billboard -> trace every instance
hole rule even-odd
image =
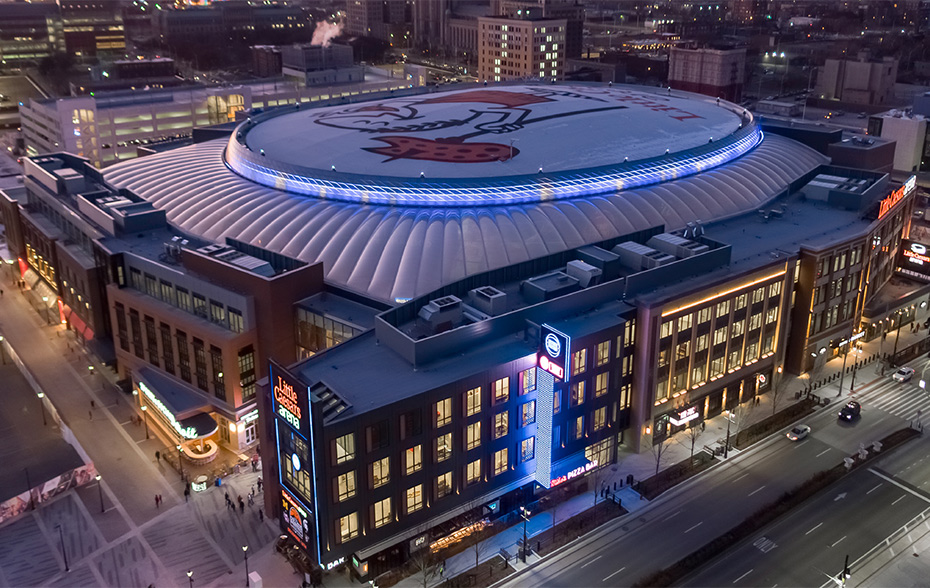
[[[548,325],[543,323],[540,330],[540,342],[537,357],[537,364],[539,368],[549,373],[559,380],[568,381],[569,377],[570,343],[570,337]]]
[[[310,551],[309,545],[313,543],[313,537],[311,530],[308,511],[289,493],[283,489],[281,491],[282,509],[282,519],[283,527],[289,535],[296,541],[306,550]]]
[[[310,424],[309,395],[308,387],[292,374],[273,360],[270,360],[270,384],[272,388],[273,406],[276,416],[283,420],[303,438],[309,441],[310,431]]]
[[[902,243],[898,261],[898,265],[901,269],[916,273],[928,278],[930,278],[930,246],[919,242],[905,239]]]

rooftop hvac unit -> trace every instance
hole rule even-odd
[[[598,268],[579,260],[574,260],[567,263],[565,273],[569,276],[577,279],[579,284],[583,289],[600,282],[600,278],[603,272]]]
[[[431,301],[420,309],[418,316],[429,324],[434,332],[440,330],[440,327],[449,328],[462,320],[463,311],[462,306],[462,302],[459,298],[450,295]]]
[[[507,294],[491,286],[486,286],[471,290],[469,294],[474,307],[485,314],[491,316],[496,316],[507,311]]]
[[[685,258],[709,251],[709,246],[679,236],[667,233],[663,233],[654,236],[647,242],[647,246],[652,247],[657,250],[679,258]]]

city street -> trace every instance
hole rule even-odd
[[[637,513],[635,519],[626,518],[606,526],[558,554],[511,578],[507,586],[543,585],[548,586],[628,586],[646,574],[672,563],[742,521],[745,517],[818,472],[841,463],[843,458],[856,452],[861,444],[868,444],[907,425],[907,420],[863,400],[862,417],[851,424],[837,422],[836,414],[841,404],[835,402],[805,420],[814,429],[810,438],[793,444],[778,433],[756,448],[667,493],[655,503]],[[890,377],[881,377],[858,389],[858,396],[889,388]],[[916,506],[900,512],[902,519],[891,524],[890,530],[924,508],[921,500],[914,498]],[[914,385],[892,383],[890,394],[913,390]],[[862,544],[868,548],[882,537],[871,537]]]

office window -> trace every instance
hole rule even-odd
[[[198,387],[204,391],[208,391],[207,378],[206,357],[204,347],[204,343],[201,339],[194,338],[193,343],[195,363],[195,370],[197,383]]]
[[[339,475],[336,480],[337,492],[337,500],[340,502],[344,501],[354,496],[356,490],[355,471],[349,471],[349,472]]]
[[[573,434],[573,439],[581,439],[584,435],[584,419],[583,415],[579,416],[575,419]]]
[[[529,460],[534,459],[535,455],[535,437],[530,437],[521,441],[521,462],[525,462]]]
[[[406,514],[410,514],[422,508],[423,504],[422,484],[419,484],[406,490]]]
[[[523,427],[527,426],[535,422],[535,412],[536,404],[535,400],[528,402],[521,405],[521,421]]]
[[[507,435],[509,431],[509,411],[505,411],[495,414],[494,419],[493,438],[498,439]]]
[[[717,311],[716,316],[719,317],[723,316],[729,313],[730,301],[726,300],[721,302],[717,304]]]
[[[227,307],[229,323],[229,329],[236,333],[241,333],[244,329],[244,324],[241,311],[231,307]]]
[[[421,411],[417,409],[405,413],[400,416],[400,424],[401,439],[406,439],[422,434],[422,426]]]
[[[712,307],[706,307],[699,310],[697,314],[697,323],[700,324],[707,322],[711,319]]]
[[[632,373],[632,368],[633,358],[630,354],[623,357],[621,374],[624,378]],[[660,366],[667,364],[667,360],[665,363],[660,362]]]
[[[660,334],[660,338],[663,338],[671,336],[673,329],[673,322],[670,320],[665,322],[661,325]]]
[[[678,322],[678,330],[681,331],[688,329],[692,326],[693,315],[689,314],[679,317]]]
[[[349,433],[337,438],[334,443],[335,451],[335,464],[341,464],[350,461],[355,458],[355,444],[354,433]]]
[[[748,298],[747,294],[741,294],[736,298],[735,309],[739,310],[743,308],[747,305]]]
[[[422,469],[422,445],[417,445],[407,449],[404,453],[405,467],[406,476],[412,474]]]
[[[159,292],[158,290],[155,276],[145,273],[145,293],[154,298],[158,298]]]
[[[481,442],[480,421],[469,424],[466,429],[466,449],[469,450],[473,449],[479,446]]]
[[[383,458],[372,462],[371,467],[372,488],[377,488],[390,482],[390,474],[389,457],[385,457]]]
[[[452,419],[451,409],[452,409],[452,398],[446,398],[436,403],[436,413],[435,426],[438,428],[446,425],[450,423]]]
[[[571,385],[571,397],[570,406],[574,407],[584,403],[585,397],[585,383],[583,380],[575,383]]]
[[[727,328],[724,326],[715,330],[714,335],[713,344],[717,345],[725,342],[727,338]]]
[[[610,349],[610,341],[608,340],[602,342],[597,345],[596,350],[596,366],[600,366],[604,365],[609,361]]]
[[[524,395],[536,389],[536,368],[534,367],[523,371],[519,374],[521,395]]]
[[[769,296],[771,297],[779,295],[781,292],[782,282],[776,282],[769,285]]]
[[[368,451],[371,451],[387,447],[390,441],[389,434],[389,422],[385,419],[367,427],[365,431]]]
[[[225,328],[226,326],[226,312],[223,304],[214,300],[210,300],[210,320],[215,323]]]
[[[391,498],[389,497],[374,503],[373,518],[373,524],[374,528],[379,528],[391,522],[392,513],[391,502]]]
[[[200,294],[194,293],[193,296],[193,313],[198,316],[202,318],[207,319],[207,305],[206,298]]]
[[[764,297],[764,287],[760,287],[752,291],[752,303],[754,304],[762,301]]]
[[[750,317],[749,324],[749,330],[751,331],[760,328],[762,324],[762,316],[761,312],[754,314]]]
[[[178,307],[183,310],[187,312],[192,312],[193,310],[191,296],[188,290],[179,286],[176,291],[178,300]]]
[[[509,466],[508,459],[508,448],[504,448],[494,453],[494,461],[493,472],[495,476],[506,472]]]
[[[683,359],[688,357],[690,352],[690,340],[685,340],[677,345],[676,355],[678,359]]]
[[[452,482],[452,472],[448,472],[437,476],[437,498],[441,498],[452,493],[453,489]]]
[[[256,377],[253,345],[249,345],[238,352],[238,363],[242,403],[247,402],[256,396]]]
[[[695,352],[698,353],[705,350],[707,347],[709,337],[708,334],[704,334],[698,336],[696,340],[695,348]]]
[[[767,310],[766,314],[765,323],[768,324],[775,322],[777,320],[778,310],[776,306],[775,308],[771,308]]]
[[[555,390],[553,393],[553,414],[559,414],[561,407],[561,396],[559,390]]]
[[[497,404],[505,402],[509,399],[509,377],[504,377],[493,382],[492,386],[493,396],[493,403]]]
[[[471,416],[480,412],[481,408],[481,388],[479,387],[467,391],[465,395],[466,397],[466,416]]]
[[[745,320],[735,321],[731,326],[731,338],[739,337],[744,334],[745,328]]]
[[[604,372],[597,375],[595,379],[595,386],[594,397],[597,398],[607,393],[608,381],[609,372]]]
[[[339,531],[340,543],[344,543],[355,538],[358,534],[358,517],[356,511],[339,519]]]
[[[572,354],[572,375],[577,375],[585,371],[586,367],[586,349],[582,349]]]
[[[210,348],[211,363],[213,380],[214,395],[218,398],[225,401],[226,399],[225,381],[223,367],[222,352],[220,348],[211,345]]]
[[[449,459],[452,455],[452,433],[447,433],[436,438],[436,461],[441,462]]]
[[[481,471],[481,459],[479,458],[467,464],[466,469],[466,485],[471,485],[480,481]]]
[[[606,407],[602,407],[594,410],[593,430],[598,431],[604,428],[606,424]]]
[[[163,301],[173,306],[175,305],[174,295],[174,291],[173,287],[171,283],[160,279],[161,298]]]

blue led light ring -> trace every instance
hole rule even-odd
[[[614,192],[676,179],[711,169],[741,156],[761,143],[763,135],[759,127],[749,126],[716,143],[653,159],[589,170],[532,176],[488,178],[481,181],[445,179],[424,183],[402,179],[394,181],[382,177],[370,183],[375,177],[355,174],[343,174],[314,170],[299,170],[294,166],[281,164],[278,169],[266,167],[267,159],[256,155],[234,138],[229,141],[224,159],[230,169],[243,177],[272,188],[323,199],[372,204],[418,206],[457,206],[510,204],[554,200]],[[361,180],[356,182],[340,181],[323,177],[330,174],[343,178]]]

